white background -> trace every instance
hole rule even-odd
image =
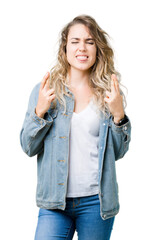
[[[116,68],[122,73],[122,82],[128,89],[126,114],[130,117],[132,125],[132,139],[129,151],[124,158],[116,162],[118,183],[119,183],[120,211],[116,218],[111,239],[116,240],[151,239],[150,227],[151,201],[150,189],[151,177],[150,173],[151,169],[151,150],[150,99],[150,81],[151,77],[150,70],[151,43],[150,24],[151,20],[150,13],[149,1],[130,0],[124,1],[116,0],[96,1],[98,0],[50,1],[28,0],[24,1],[18,0],[0,2],[0,22],[1,26],[0,49],[0,115],[1,156],[0,165],[0,212],[1,226],[0,239],[33,240],[36,227],[38,211],[35,200],[36,182],[36,157],[30,158],[22,151],[19,140],[19,136],[27,107],[29,95],[32,89],[38,82],[42,80],[44,74],[52,67],[56,57],[58,36],[63,26],[79,14],[88,14],[95,18],[98,23],[111,37],[111,43],[115,53],[115,60]],[[73,239],[77,239],[76,232]]]

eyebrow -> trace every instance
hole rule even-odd
[[[95,40],[92,38],[87,38],[86,41],[94,40],[93,41]],[[80,40],[80,38],[71,38],[70,40],[74,39],[75,40]]]

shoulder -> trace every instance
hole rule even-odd
[[[35,104],[37,102],[39,94],[40,85],[41,83],[40,82],[36,84],[32,89],[30,93],[29,100],[29,105]]]
[[[32,89],[30,95],[30,99],[33,98],[31,99],[35,98],[34,99],[38,97],[39,93],[40,86],[41,82],[37,83]]]

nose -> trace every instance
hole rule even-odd
[[[86,50],[86,46],[84,41],[81,41],[79,47],[80,52],[81,51],[85,51]]]

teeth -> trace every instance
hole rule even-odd
[[[87,58],[87,56],[77,56],[77,59],[82,60],[88,59]]]

